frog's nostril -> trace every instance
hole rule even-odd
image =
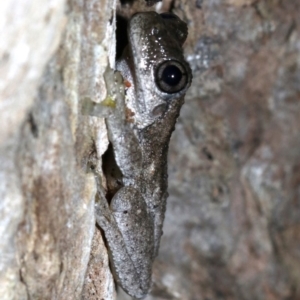
[[[152,115],[155,117],[161,116],[166,110],[167,108],[167,104],[161,104],[157,106],[152,110]]]

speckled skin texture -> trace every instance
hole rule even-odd
[[[129,84],[126,95],[126,100],[117,93],[121,90],[113,87],[116,83],[108,80],[107,84],[113,85],[107,90],[116,91],[116,106],[106,119],[109,139],[112,145],[113,157],[109,160],[110,168],[106,169],[104,159],[104,171],[109,184],[106,196],[98,183],[99,199],[96,205],[96,219],[99,225],[104,231],[108,244],[113,272],[118,283],[128,294],[137,298],[142,298],[146,296],[151,286],[152,263],[158,251],[166,206],[167,192],[167,158],[169,141],[182,105],[184,101],[184,95],[191,82],[191,71],[183,56],[181,46],[187,35],[186,24],[176,16],[166,19],[154,12],[135,14],[128,25],[129,44],[117,66],[118,69]],[[164,91],[157,85],[158,77],[157,72],[165,61],[173,62],[181,67],[183,87],[177,92]],[[105,199],[107,195],[111,195],[110,207]],[[177,30],[170,30],[177,24]],[[118,80],[117,73],[114,80]],[[105,158],[109,158],[109,152]]]

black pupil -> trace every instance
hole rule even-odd
[[[169,65],[171,66],[167,66],[162,73],[162,78],[161,78],[164,82],[170,86],[175,86],[181,81],[182,77],[182,73],[180,69],[174,65]]]

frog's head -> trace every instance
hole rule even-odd
[[[163,117],[168,111],[171,105],[174,101],[178,101],[183,97],[191,83],[192,76],[190,67],[183,57],[182,45],[187,36],[187,25],[174,14],[159,14],[152,12],[136,13],[131,19],[128,27],[129,45],[121,60],[118,65],[118,69],[122,72],[124,77],[130,82],[130,86],[127,91],[127,106],[133,113],[135,126],[138,128],[144,128],[148,126],[158,119]]]

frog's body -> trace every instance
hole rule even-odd
[[[167,192],[167,157],[169,141],[182,105],[184,95],[191,82],[191,71],[183,56],[182,46],[187,34],[186,24],[176,16],[171,14],[160,15],[154,12],[134,14],[128,25],[129,44],[122,57],[117,63],[117,68],[129,84],[126,94],[126,100],[122,99],[117,101],[117,106],[113,114],[106,118],[109,138],[112,145],[114,160],[120,176],[116,180],[118,187],[107,192],[113,194],[109,208],[105,197],[99,188],[100,201],[96,205],[96,219],[99,225],[104,231],[108,244],[113,272],[118,283],[127,293],[136,298],[142,298],[146,296],[151,286],[151,272],[153,260],[157,254],[162,233],[162,228],[166,206]],[[107,177],[114,177],[111,172]]]

